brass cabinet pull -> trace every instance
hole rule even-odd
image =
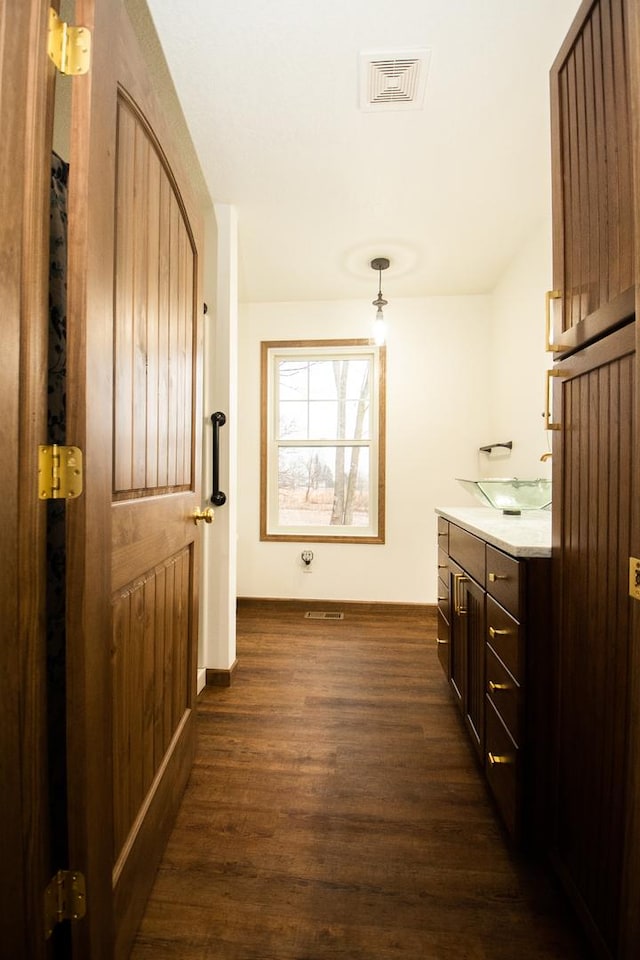
[[[468,612],[462,600],[463,592],[460,588],[464,582],[468,582],[469,578],[461,574],[454,574],[454,610],[457,615],[464,615]]]
[[[448,564],[438,564],[438,569],[446,569],[448,566]]]
[[[192,515],[195,525],[199,522],[204,520],[207,524],[211,524],[214,519],[214,512],[213,508],[209,507],[202,510],[197,508]]]
[[[553,352],[561,349],[561,347],[552,343],[551,301],[555,299],[561,299],[562,295],[561,291],[555,290],[546,291],[545,300],[545,351],[549,352]]]
[[[512,689],[511,685],[507,683],[497,683],[493,681],[489,681],[488,684],[489,690],[492,692]]]
[[[490,625],[488,629],[489,636],[493,639],[497,636],[509,636],[510,631],[506,629],[497,629]]]
[[[437,638],[436,640],[436,644],[439,645],[447,645],[448,643],[448,641]]]
[[[563,376],[561,371],[555,368],[546,370],[545,390],[544,423],[545,430],[557,430],[561,429],[560,423],[552,422],[551,417],[551,377]]]
[[[446,596],[438,596],[437,599],[440,602],[446,602],[448,599],[448,597]]]
[[[491,766],[500,765],[508,765],[513,764],[514,760],[512,756],[506,755],[497,755],[490,752],[488,754],[488,759]]]
[[[510,578],[506,575],[501,575],[491,572],[488,576],[489,582],[495,582],[501,580],[507,580]]]

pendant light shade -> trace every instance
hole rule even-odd
[[[390,262],[388,258],[383,257],[379,257],[374,259],[369,263],[372,269],[378,271],[379,277],[377,298],[372,303],[377,309],[373,326],[373,336],[374,342],[378,345],[384,345],[386,338],[386,324],[382,308],[387,305],[388,301],[383,298],[381,288],[381,272],[389,267]]]

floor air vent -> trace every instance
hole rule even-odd
[[[344,613],[335,611],[307,611],[305,614],[305,618],[309,619],[326,620],[344,620]]]

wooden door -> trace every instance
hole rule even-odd
[[[41,959],[48,955],[44,937],[43,892],[51,873],[48,853],[46,711],[45,706],[45,528],[47,503],[38,499],[37,445],[46,442],[47,299],[48,279],[48,219],[51,128],[47,118],[53,87],[53,68],[45,55],[49,2],[26,0],[18,4],[0,4],[0,115],[3,134],[0,152],[0,300],[2,307],[2,362],[0,366],[0,435],[6,459],[0,503],[0,550],[3,562],[0,583],[0,779],[3,811],[0,820],[0,951],[8,957]]]
[[[556,419],[562,428],[554,434],[554,625],[556,640],[557,707],[552,740],[555,746],[553,856],[557,870],[602,956],[620,957],[621,909],[629,790],[628,744],[634,709],[631,697],[633,637],[627,561],[632,551],[632,509],[635,462],[635,324],[629,324],[559,364],[561,379],[556,392]]]
[[[93,29],[93,63],[90,75],[74,81],[69,191],[68,374],[68,441],[83,447],[86,469],[84,494],[68,508],[68,758],[70,863],[87,875],[88,917],[74,926],[74,956],[96,959],[127,956],[192,763],[195,732],[193,710],[196,677],[198,529],[192,519],[199,500],[200,391],[200,223],[180,169],[179,153],[167,134],[132,30],[119,0],[77,0],[76,21]]]
[[[640,601],[631,602],[631,647],[629,667],[629,694],[631,706],[629,737],[627,829],[625,836],[625,851],[620,956],[626,960],[633,960],[637,954],[640,937],[640,912],[637,907],[640,900],[640,631]],[[640,87],[640,4],[630,4],[628,19],[630,89],[637,91]],[[635,486],[632,507],[631,552],[634,557],[640,558],[640,512],[637,494],[638,481],[640,477],[640,438],[636,435],[633,477]],[[634,197],[640,196],[640,102],[636,95],[631,104],[632,110]],[[640,383],[640,325],[636,324],[636,349],[635,368],[636,384]],[[635,224],[635,238],[640,237],[640,206],[634,202]],[[636,318],[640,310],[640,284],[636,257]],[[636,389],[635,410],[636,434],[640,424],[640,395]]]
[[[554,305],[555,319],[552,341],[560,354],[573,350],[615,328],[634,313],[635,261],[631,108],[633,99],[628,67],[628,10],[635,6],[627,0],[584,0],[551,69],[554,274],[554,287],[559,296]]]

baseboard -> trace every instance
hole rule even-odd
[[[333,610],[343,612],[381,615],[388,616],[412,616],[423,617],[428,620],[435,619],[438,605],[434,604],[332,600],[277,598],[237,597],[237,609],[251,610],[259,607],[285,611],[310,610]]]
[[[198,668],[197,673],[197,685],[196,694],[199,695],[207,684],[206,672],[206,668]]]
[[[205,668],[207,686],[230,687],[233,674],[237,666],[237,661],[236,659],[229,669]]]

